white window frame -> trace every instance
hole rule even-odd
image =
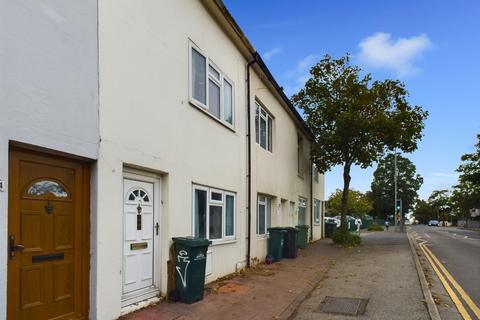
[[[235,85],[233,81],[221,71],[221,69],[197,46],[190,41],[189,44],[189,51],[188,55],[189,59],[189,66],[188,75],[189,99],[190,103],[214,119],[233,130],[235,129]],[[206,62],[205,79],[206,103],[199,101],[193,97],[193,86],[192,84],[193,80],[192,75],[193,71],[192,60],[192,50],[196,51],[205,58]],[[211,80],[220,87],[220,118],[218,118],[209,111],[209,80]],[[231,106],[232,110],[232,123],[230,123],[224,119],[225,115],[224,94],[224,82],[227,82],[232,88]],[[210,74],[210,67],[211,67],[220,74],[220,79],[219,79]]]
[[[212,241],[212,243],[219,243],[227,241],[232,241],[236,239],[236,193],[215,188],[206,187],[201,185],[193,184],[192,191],[192,233],[191,231],[192,236],[195,236],[195,226],[196,220],[195,207],[195,191],[197,190],[206,191],[207,196],[206,221],[206,228],[205,232],[206,238]],[[210,206],[217,206],[222,207],[222,238],[216,239],[210,239],[210,220],[209,222],[210,214]],[[226,236],[226,196],[228,195],[233,197],[233,235]],[[222,193],[222,201],[212,200],[212,193]]]
[[[304,141],[303,136],[298,133],[297,136],[297,173],[299,177],[303,178],[305,174],[304,161],[303,152],[304,154]]]
[[[318,200],[319,199],[314,199],[314,225],[320,225],[321,221],[321,215],[322,205],[322,201]]]
[[[298,224],[300,223],[299,219],[300,213],[300,208],[305,208],[305,224],[307,224],[308,223],[307,218],[308,214],[307,213],[307,209],[308,199],[300,196],[298,202],[298,213],[297,220]]]
[[[273,136],[274,118],[262,104],[257,101],[255,101],[255,116],[256,118],[257,110],[258,109],[259,118],[258,116],[258,124],[257,124],[259,132],[255,132],[255,136],[256,142],[261,148],[271,153],[273,153],[273,143],[274,145]],[[262,147],[260,141],[260,123],[261,119],[264,119],[266,123],[266,148]],[[271,128],[269,128],[269,118],[271,121]],[[262,114],[262,110],[264,114],[265,112],[265,115]],[[257,121],[257,119],[254,120]]]
[[[314,164],[313,169],[313,178],[314,182],[318,184],[319,182],[319,175],[320,175],[318,170],[316,166]]]
[[[270,228],[271,227],[272,209],[273,198],[262,194],[258,194],[257,197],[257,209],[256,222],[257,220],[256,232],[257,236],[266,236],[268,233],[268,228]],[[259,229],[259,208],[261,204],[265,206],[265,232],[260,234]],[[270,214],[270,225],[268,224],[269,220],[268,217]],[[268,205],[268,201],[267,199],[271,200],[270,201],[270,205]],[[264,198],[264,201],[261,200],[261,198]]]

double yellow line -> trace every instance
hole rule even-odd
[[[480,320],[480,309],[473,301],[470,297],[458,283],[454,278],[436,257],[428,247],[424,243],[420,243],[419,245],[440,280],[456,306],[462,317],[466,320],[470,320],[472,319],[463,304],[456,292],[452,289],[452,285],[459,294],[465,303],[470,309],[476,317]]]

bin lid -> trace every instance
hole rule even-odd
[[[189,236],[185,237],[173,237],[172,239],[174,243],[178,243],[185,246],[190,247],[194,247],[209,246],[213,242],[207,239]]]
[[[297,225],[296,228],[301,229],[309,229],[310,226],[308,225]]]
[[[271,231],[276,232],[284,233],[286,232],[285,228],[281,227],[269,227],[271,228],[267,228],[268,233],[269,232],[273,232]]]

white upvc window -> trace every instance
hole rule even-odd
[[[320,225],[320,215],[322,208],[322,201],[318,200],[319,199],[314,199],[314,224],[316,225]]]
[[[236,196],[234,193],[218,189],[210,188],[197,185],[193,185],[193,235],[196,237],[205,238],[214,241],[232,240],[235,239]]]
[[[256,136],[256,143],[260,145],[264,149],[272,152],[272,146],[273,142],[272,138],[273,126],[273,119],[271,115],[257,102],[256,102],[255,124]]]
[[[269,196],[258,195],[257,198],[257,235],[263,235],[267,234],[268,230],[267,230],[271,225],[271,214],[272,200]]]
[[[299,197],[298,208],[298,225],[306,225],[306,213],[307,203],[307,199],[302,197]]]
[[[189,52],[190,81],[189,88],[190,102],[194,105],[209,113],[213,117],[229,127],[234,128],[234,87],[233,83],[206,55],[202,53],[200,49],[195,46],[191,43],[189,47],[190,53]]]
[[[316,166],[314,164],[313,169],[313,179],[315,183],[319,183],[319,172]]]
[[[304,175],[304,165],[303,146],[303,139],[301,135],[299,134],[298,133],[297,140],[297,161],[298,175],[301,177],[305,176]]]

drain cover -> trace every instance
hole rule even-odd
[[[362,315],[365,311],[366,306],[368,302],[368,299],[349,298],[343,297],[336,297],[326,296],[322,303],[318,307],[315,312],[331,313],[349,315],[357,316],[358,315]]]

